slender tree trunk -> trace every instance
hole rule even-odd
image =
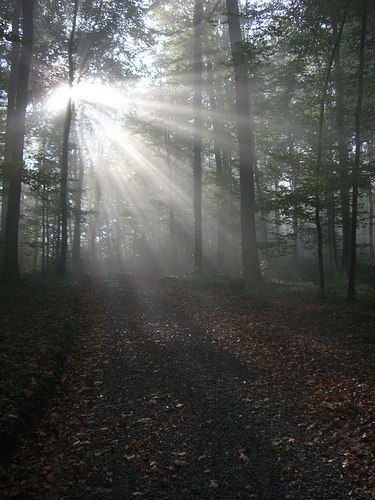
[[[350,242],[350,201],[348,160],[345,133],[345,118],[344,95],[343,81],[341,65],[341,60],[340,45],[336,49],[334,61],[335,67],[336,109],[337,115],[336,121],[337,125],[340,181],[341,212],[342,220],[342,247],[341,268],[343,272],[347,273],[349,266]],[[337,27],[334,26],[337,37]]]
[[[224,177],[222,153],[220,145],[220,141],[222,138],[220,132],[220,126],[217,115],[217,105],[214,86],[213,68],[212,63],[207,63],[207,75],[211,113],[211,118],[213,130],[213,140],[216,169],[216,196],[217,218],[217,265],[219,270],[223,270],[224,266],[225,244],[225,232],[224,201],[225,194],[224,183]]]
[[[369,255],[372,260],[375,258],[374,243],[374,209],[373,194],[372,187],[371,184],[368,190],[368,196],[369,218],[369,224],[368,228],[369,244]]]
[[[94,220],[92,224],[91,236],[90,247],[90,256],[94,263],[97,259],[97,253],[98,245],[100,237],[100,222],[101,218],[100,209],[102,194],[101,182],[97,175],[96,175],[94,179]]]
[[[293,209],[292,217],[293,237],[292,248],[293,246],[293,256],[296,261],[299,257],[298,246],[298,226],[299,218],[297,205]],[[294,153],[295,147],[293,134],[289,132],[289,138],[288,153],[292,159]],[[298,184],[297,176],[293,176],[291,184],[292,191],[296,191]],[[291,123],[290,119],[289,121],[290,125]]]
[[[258,163],[255,157],[254,162],[254,175],[256,191],[258,201],[261,206],[263,206],[264,198],[263,193],[260,173]],[[260,214],[260,241],[265,244],[266,244],[268,240],[266,215],[262,207],[261,209]]]
[[[43,140],[43,145],[42,152],[43,150],[42,169],[42,191],[41,195],[42,201],[42,246],[41,267],[41,271],[44,275],[46,271],[46,253],[48,250],[46,243],[46,236],[48,232],[47,223],[47,187],[46,157],[46,139],[44,135]]]
[[[256,284],[261,282],[261,275],[256,237],[255,216],[255,206],[254,165],[255,151],[254,138],[250,115],[250,109],[247,70],[247,63],[242,46],[243,42],[239,19],[239,9],[238,0],[226,0],[229,35],[234,69],[236,104],[238,140],[239,144],[240,182],[241,237],[242,253],[242,270],[245,281]]]
[[[367,0],[363,0],[362,5],[363,5],[359,61],[358,84],[358,95],[355,116],[355,156],[352,175],[352,209],[351,232],[350,259],[349,271],[348,292],[347,298],[349,302],[353,302],[356,297],[355,283],[356,273],[356,257],[357,235],[358,207],[358,187],[360,172],[359,170],[361,157],[361,117],[363,97],[364,64],[365,56],[365,46],[367,19]]]
[[[332,189],[329,194],[329,198],[328,203],[329,203],[328,212],[328,223],[329,241],[330,259],[330,263],[331,267],[335,269],[335,271],[339,271],[339,264],[338,253],[336,232],[335,211],[335,205],[334,194]]]
[[[233,175],[232,160],[231,156],[226,154],[223,158],[224,171],[227,172],[228,180],[229,202],[229,210],[231,245],[231,267],[234,272],[238,273],[238,266],[237,237],[237,232],[236,227],[237,223],[238,213],[236,209],[235,200],[236,195],[233,183]]]
[[[319,275],[319,287],[321,295],[325,297],[325,276],[324,269],[323,246],[323,240],[321,220],[321,196],[319,192],[315,195],[315,222],[317,234],[318,263]],[[320,107],[320,113],[318,133],[318,151],[316,169],[316,176],[318,180],[322,177],[322,165],[323,143],[323,128],[324,124],[325,102],[330,73],[332,65],[330,61],[330,63],[327,74],[326,81],[324,85]]]
[[[336,39],[333,47],[331,53],[326,72],[325,80],[324,80],[321,97],[319,118],[318,133],[317,159],[315,172],[317,179],[322,179],[323,139],[324,121],[326,98],[332,70],[333,63],[338,48],[341,42],[342,34],[346,19],[348,3],[339,29],[337,33]],[[324,270],[323,247],[323,239],[321,219],[321,196],[318,191],[315,197],[315,219],[317,235],[318,253],[319,283],[320,292],[322,296],[325,296],[325,277]]]
[[[35,224],[33,234],[33,246],[34,250],[33,265],[33,274],[35,274],[38,266],[39,254],[39,250],[42,249],[43,251],[43,241],[40,246],[39,241],[40,233],[38,224]],[[38,211],[40,200],[37,195],[36,197],[35,195],[34,206],[35,213],[38,213]]]
[[[60,242],[60,255],[58,273],[62,275],[66,274],[66,266],[68,243],[68,171],[69,143],[69,139],[72,117],[72,100],[69,96],[65,117],[63,136],[63,144],[61,162],[60,198],[61,221],[60,232],[61,237]]]
[[[75,208],[74,219],[74,228],[72,250],[72,255],[73,265],[77,273],[81,271],[81,226],[82,204],[83,181],[84,175],[84,167],[82,155],[81,150],[79,154],[78,165],[78,170],[77,187]]]
[[[33,35],[34,0],[23,0],[22,5],[23,20],[22,23],[23,30],[21,50],[20,54],[14,112],[11,135],[11,146],[9,152],[9,163],[12,167],[9,172],[8,194],[4,240],[4,274],[17,276],[19,273],[19,264],[18,260],[19,256],[18,248],[22,177],[26,112],[28,97],[28,85],[32,57]]]
[[[82,204],[83,183],[84,173],[83,140],[84,142],[83,133],[83,115],[81,112],[79,130],[79,143],[78,166],[76,197],[75,206],[74,229],[72,249],[72,255],[73,265],[76,272],[81,272],[81,226]]]
[[[293,212],[293,256],[296,261],[299,259],[298,242],[298,214],[296,209],[294,209]]]
[[[171,132],[169,122],[170,120],[169,111],[165,112],[169,114],[165,117],[164,134],[164,142],[166,158],[166,162],[168,170],[168,178],[169,186],[168,190],[169,216],[169,234],[170,238],[169,257],[168,259],[170,266],[169,272],[175,272],[177,267],[176,248],[177,246],[175,212],[175,183],[174,168],[171,157],[172,153],[172,145]],[[160,101],[165,109],[169,109],[165,105],[165,96],[163,90],[163,84],[161,79],[160,84]]]
[[[177,268],[177,257],[176,253],[177,249],[176,221],[175,216],[175,184],[174,168],[171,159],[171,138],[169,132],[165,132],[165,141],[167,161],[169,180],[169,229],[170,239],[169,260],[171,267],[170,272],[175,272]]]
[[[202,42],[203,10],[203,0],[195,0],[194,25],[194,62],[193,67],[194,89],[194,136],[193,159],[193,177],[194,199],[194,270],[198,273],[202,273],[202,93],[203,79]]]
[[[280,211],[278,207],[277,208],[276,206],[274,215],[275,225],[275,232],[277,239],[279,238],[280,234],[281,219],[280,215]],[[275,193],[278,193],[279,185],[278,181],[276,178],[274,189],[275,189]]]
[[[46,192],[46,197],[47,195],[46,202],[46,252],[45,273],[49,275],[50,267],[51,248],[50,229],[50,206],[49,191],[47,187]]]
[[[63,275],[66,273],[66,268],[68,244],[68,183],[69,161],[69,140],[71,125],[73,114],[73,102],[71,96],[69,96],[66,111],[64,124],[61,163],[61,179],[60,198],[61,220],[61,228],[60,255],[58,267],[58,274]],[[74,44],[79,0],[75,0],[74,7],[72,28],[68,43],[68,54],[69,74],[68,85],[71,90],[73,86],[74,76]]]

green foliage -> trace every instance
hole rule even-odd
[[[147,76],[147,87],[126,111],[112,108],[112,104],[85,103],[86,116],[77,128],[73,124],[70,143],[69,216],[76,214],[77,175],[74,171],[80,154],[85,170],[80,216],[82,245],[88,255],[96,244],[99,257],[110,259],[116,248],[123,254],[135,252],[137,238],[147,233],[147,245],[159,251],[158,259],[168,261],[166,253],[178,253],[177,239],[183,239],[181,246],[191,256],[191,179],[193,66],[193,1],[186,2],[177,9],[172,0],[101,2],[81,0],[73,54],[76,79],[97,79],[121,91],[129,89],[137,76]],[[316,174],[318,124],[322,86],[337,27],[342,19],[346,3],[339,0],[278,1],[247,2],[242,6],[241,19],[244,41],[241,47],[247,61],[257,159],[257,229],[262,238],[259,248],[268,265],[267,276],[273,270],[283,278],[316,280],[317,267],[314,263],[316,244],[314,213],[318,194],[321,212],[325,258],[333,253],[331,245],[336,244],[340,261],[342,227],[341,190],[351,188],[352,181],[354,109],[356,104],[361,2],[351,2],[341,44],[341,74],[344,97],[344,124],[348,174],[344,174],[339,161],[337,122],[337,80],[333,69],[326,97],[322,167],[320,175]],[[30,269],[42,267],[41,253],[50,264],[58,256],[59,234],[59,195],[62,116],[52,115],[45,108],[44,98],[52,93],[54,88],[67,80],[67,40],[71,27],[73,2],[43,0],[38,2],[36,10],[34,60],[26,136],[26,150],[21,242],[26,254],[25,267]],[[224,251],[228,265],[221,270],[238,273],[239,235],[239,171],[237,134],[234,117],[234,80],[224,8],[214,0],[205,1],[206,20],[203,31],[204,64],[212,63],[213,88],[209,88],[208,73],[204,75],[203,118],[203,239],[208,262],[216,257],[218,213],[223,214],[227,243]],[[359,186],[363,201],[363,225],[368,215],[365,196],[374,179],[374,75],[372,62],[375,51],[374,9],[369,7],[369,27],[366,43],[365,94],[362,125],[363,157]],[[213,137],[214,114],[211,109],[210,92],[215,95],[220,128],[220,149],[227,163],[222,176],[224,189],[217,193]],[[2,56],[1,89],[2,123],[5,117],[11,43],[5,41],[0,50]],[[311,258],[306,271],[286,264],[283,258],[296,249],[296,242],[302,254],[307,251]],[[0,27],[9,35],[13,5],[8,2],[0,7]],[[153,53],[144,58],[139,54],[147,47],[153,47]],[[125,147],[117,148],[126,129]],[[73,224],[69,236],[70,246],[74,229]],[[100,194],[94,183],[102,183]],[[165,251],[172,241],[175,247]],[[217,266],[211,261],[206,268]],[[113,130],[106,123],[115,123]]]
[[[373,262],[366,260],[360,260],[357,264],[356,276],[357,280],[357,298],[359,302],[370,305],[372,308],[375,304],[375,265]],[[330,281],[328,284],[328,297],[332,300],[345,301],[347,297],[347,277],[342,274],[336,274]]]

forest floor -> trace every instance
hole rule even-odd
[[[159,499],[231,499],[236,498],[269,499],[375,499],[375,355],[373,346],[341,331],[356,331],[356,317],[348,310],[317,302],[289,301],[286,297],[272,300],[249,299],[228,288],[193,288],[178,280],[127,276],[87,277],[80,286],[79,331],[56,387],[33,430],[20,440],[8,463],[3,463],[0,488],[0,498]],[[18,418],[8,411],[1,420]]]

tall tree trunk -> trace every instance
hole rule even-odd
[[[78,173],[77,182],[76,197],[74,215],[74,228],[72,248],[72,259],[74,268],[76,272],[81,272],[81,226],[82,204],[83,181],[84,175],[84,165],[81,151],[80,150],[78,161]]]
[[[261,181],[261,177],[257,160],[255,157],[254,162],[254,175],[256,191],[258,201],[261,206],[260,215],[260,241],[264,244],[266,244],[268,240],[266,215],[263,208],[264,198],[263,193],[263,189]]]
[[[168,170],[168,181],[169,185],[168,189],[169,221],[169,231],[170,243],[168,253],[168,259],[170,267],[168,272],[175,272],[177,268],[177,256],[176,254],[177,242],[175,212],[175,177],[174,166],[172,160],[172,142],[170,122],[169,109],[165,106],[166,102],[165,96],[163,90],[163,83],[161,78],[160,83],[160,101],[163,107],[166,111],[164,126],[164,142],[166,158],[166,162]]]
[[[47,213],[47,198],[48,194],[47,187],[46,148],[46,138],[44,134],[43,138],[42,151],[42,163],[41,167],[42,177],[42,191],[41,195],[42,203],[42,241],[41,248],[42,246],[41,265],[41,270],[42,274],[46,274],[46,256],[48,251],[48,247],[46,243],[46,237],[48,233],[47,220],[48,222]]]
[[[82,204],[83,183],[84,173],[83,140],[84,142],[83,133],[83,116],[82,112],[80,116],[79,135],[78,169],[76,195],[75,206],[74,229],[72,249],[72,258],[75,271],[79,273],[81,270],[81,226]]]
[[[349,270],[348,293],[347,298],[349,302],[353,302],[356,297],[355,285],[356,271],[356,257],[357,235],[358,207],[358,186],[360,173],[359,169],[361,156],[361,117],[363,98],[364,65],[365,53],[365,44],[367,20],[367,0],[363,0],[361,35],[359,58],[358,87],[358,95],[355,116],[355,156],[352,175],[352,209],[351,232],[350,259]]]
[[[194,23],[194,62],[193,67],[194,89],[194,136],[193,159],[193,177],[194,199],[194,271],[200,273],[202,270],[202,97],[203,75],[202,46],[203,7],[203,0],[195,0]]]
[[[8,198],[4,239],[4,274],[17,276],[19,273],[18,250],[19,228],[23,163],[26,110],[28,98],[28,84],[32,57],[33,35],[34,0],[22,0],[22,12],[23,16],[22,27],[23,32],[20,56],[15,100],[14,119],[11,135],[11,146],[9,152],[9,163],[12,167],[9,171]]]
[[[280,230],[281,222],[280,211],[278,207],[276,206],[274,215],[275,227],[275,234],[278,240],[280,236]],[[277,180],[276,178],[274,187],[276,195],[277,196],[279,185],[278,178]]]
[[[331,267],[335,269],[336,273],[339,269],[339,264],[336,232],[335,211],[335,205],[334,194],[331,189],[328,196],[328,231],[329,241],[330,263]]]
[[[337,115],[336,120],[337,126],[340,181],[341,214],[342,218],[342,247],[341,270],[347,274],[349,266],[350,242],[350,202],[348,158],[347,151],[345,133],[345,118],[344,95],[343,81],[341,65],[341,60],[340,45],[336,49],[334,61],[335,65],[335,71],[336,109]],[[337,26],[334,25],[334,31],[337,37]]]
[[[223,162],[222,153],[220,145],[220,141],[222,138],[220,132],[220,124],[217,115],[217,103],[215,94],[214,83],[213,68],[212,63],[207,63],[207,75],[211,113],[211,118],[213,130],[213,134],[214,152],[216,168],[216,190],[217,234],[217,265],[219,270],[223,270],[224,266],[224,256],[226,252],[225,247],[225,232],[224,199],[225,195]]]
[[[72,106],[73,106],[71,97],[69,97],[65,117],[63,135],[63,143],[61,161],[60,197],[61,222],[60,231],[61,238],[60,241],[60,255],[58,267],[58,274],[64,275],[66,272],[66,266],[68,243],[68,176],[69,164],[68,160],[69,154],[69,140],[72,117]]]
[[[292,221],[293,233],[292,242],[293,258],[297,261],[299,257],[298,246],[298,224],[299,222],[298,207],[294,206],[292,210]],[[292,158],[294,154],[295,146],[293,134],[289,131],[288,138],[288,153],[292,162]],[[292,175],[291,184],[292,191],[296,191],[298,184],[298,180],[296,175]],[[289,121],[290,125],[291,123],[290,119]]]
[[[2,199],[1,234],[2,239],[4,239],[6,226],[8,203],[9,179],[7,174],[11,171],[12,167],[11,163],[12,159],[12,145],[15,123],[16,97],[17,81],[19,72],[20,54],[20,44],[18,39],[19,35],[21,10],[22,4],[22,0],[16,0],[13,12],[12,21],[12,30],[14,37],[12,44],[10,69],[10,73],[8,85],[8,90],[7,109],[5,135],[4,156],[4,173]]]
[[[70,94],[67,105],[64,124],[61,163],[61,177],[60,198],[61,220],[61,231],[60,256],[58,266],[58,274],[63,275],[66,273],[66,268],[68,244],[68,182],[69,160],[69,141],[70,131],[73,114],[73,102]],[[68,43],[68,54],[69,74],[68,85],[71,90],[73,86],[74,76],[74,44],[79,0],[75,0],[74,7],[72,28]]]
[[[370,184],[368,191],[368,198],[369,220],[368,232],[369,240],[369,255],[372,260],[375,258],[374,243],[374,209],[373,194],[372,187]]]
[[[254,138],[250,115],[250,109],[247,72],[247,63],[242,46],[243,40],[240,25],[238,0],[226,0],[227,13],[231,50],[234,68],[237,126],[239,147],[240,181],[241,238],[242,254],[242,270],[245,281],[256,284],[261,282],[261,275],[256,237],[255,216],[255,208],[254,165],[255,152]]]
[[[320,105],[318,133],[317,159],[315,172],[317,179],[322,179],[323,148],[323,136],[324,122],[326,98],[332,70],[333,62],[335,58],[337,50],[341,42],[342,34],[346,19],[348,3],[333,46],[327,68],[322,90]],[[318,253],[319,283],[320,292],[322,296],[325,296],[325,277],[324,270],[323,247],[323,238],[321,220],[321,196],[318,191],[315,197],[315,219],[317,235]]]

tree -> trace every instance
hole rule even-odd
[[[334,76],[336,95],[336,102],[337,114],[336,118],[338,145],[338,153],[340,177],[340,191],[341,205],[342,227],[342,247],[341,270],[347,274],[349,267],[350,243],[350,212],[349,171],[349,163],[346,143],[345,124],[345,111],[344,92],[343,73],[341,63],[341,44],[338,44],[334,56]],[[333,28],[335,36],[338,37],[339,28],[336,19],[333,20]]]
[[[202,97],[203,75],[202,35],[203,21],[203,0],[195,0],[194,21],[194,59],[193,68],[194,90],[194,135],[193,158],[193,178],[194,204],[194,270],[199,273],[202,271]]]
[[[353,302],[355,299],[355,286],[357,255],[356,256],[357,238],[358,208],[358,190],[360,173],[359,170],[361,158],[361,118],[363,98],[364,69],[365,61],[365,48],[367,17],[367,0],[362,0],[362,13],[361,36],[359,54],[358,85],[358,92],[357,103],[355,113],[355,155],[352,173],[352,211],[351,230],[350,253],[349,278],[348,285],[348,293],[347,295],[348,301]]]
[[[81,111],[79,127],[79,148],[76,168],[77,172],[76,173],[75,206],[74,211],[74,231],[72,247],[72,259],[74,268],[76,272],[80,272],[82,267],[81,260],[81,230],[82,208],[82,198],[84,174],[84,161],[83,146],[84,142],[83,133],[83,115]]]
[[[224,267],[225,241],[225,226],[224,199],[225,195],[224,182],[224,171],[222,149],[220,142],[223,137],[223,131],[224,127],[220,124],[217,114],[217,102],[215,92],[213,71],[213,67],[212,63],[207,63],[207,80],[211,114],[211,118],[213,131],[213,144],[216,168],[216,193],[217,215],[217,222],[218,226],[217,231],[217,263],[218,269],[222,271]]]
[[[69,154],[69,141],[70,131],[73,114],[73,107],[72,92],[75,73],[74,68],[74,49],[79,1],[80,0],[74,0],[73,17],[72,26],[68,43],[68,84],[70,91],[66,107],[63,136],[61,163],[61,186],[60,190],[61,222],[61,236],[60,257],[58,265],[58,273],[62,275],[66,273],[66,266],[68,243],[68,180],[69,164],[68,160]]]
[[[239,150],[241,228],[242,262],[243,277],[247,281],[256,284],[261,283],[261,275],[257,245],[255,221],[255,197],[254,174],[255,148],[253,131],[251,123],[247,69],[247,63],[243,48],[243,42],[240,25],[238,0],[226,0],[227,13],[230,43],[234,70],[234,80],[236,100],[237,125]]]
[[[4,237],[4,253],[3,268],[4,274],[15,276],[19,275],[18,248],[21,191],[22,181],[26,112],[28,97],[28,87],[32,55],[34,15],[34,0],[22,0],[22,33],[21,46],[19,58],[15,57],[11,62],[17,66],[16,90],[15,95],[10,98],[9,105],[13,108],[8,115],[10,123],[7,133],[7,184],[8,190]],[[18,5],[16,1],[16,10]]]
[[[340,46],[342,34],[345,23],[347,13],[347,9],[346,9],[333,46],[326,70],[326,73],[323,84],[319,109],[318,140],[317,150],[316,173],[318,180],[322,175],[323,149],[323,136],[325,111],[328,88],[331,76],[331,72],[337,49]],[[323,239],[321,221],[321,208],[320,193],[318,192],[315,197],[315,219],[317,232],[318,254],[319,277],[320,291],[324,297],[325,291],[325,281],[323,255]]]
[[[13,132],[15,124],[16,95],[18,74],[19,70],[20,48],[20,40],[19,36],[20,20],[22,4],[21,0],[16,0],[13,11],[12,22],[12,36],[8,38],[12,41],[11,47],[11,52],[10,71],[8,87],[8,94],[7,111],[5,133],[4,158],[4,167],[5,173],[11,166],[10,161],[12,153]],[[2,213],[1,228],[1,233],[2,239],[4,239],[7,216],[9,182],[4,175],[3,184]]]

